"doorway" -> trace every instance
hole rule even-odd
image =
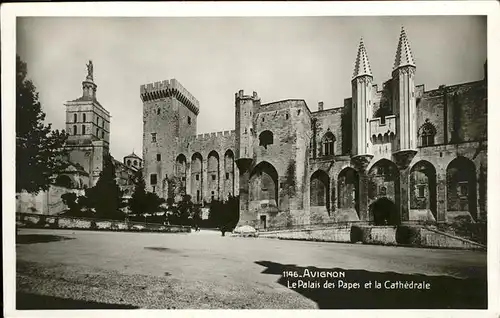
[[[265,229],[266,229],[267,225],[266,222],[267,224],[266,220],[266,218],[267,220],[266,215],[261,215],[260,218],[260,228]]]
[[[385,197],[379,199],[370,205],[370,213],[373,218],[374,225],[395,225],[399,224],[399,217],[397,208],[393,201]]]

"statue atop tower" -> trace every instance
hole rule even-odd
[[[82,83],[83,97],[87,100],[96,100],[96,94],[97,86],[94,82],[93,75],[94,68],[92,60],[91,61],[90,59],[88,64],[86,64],[87,70],[87,74],[86,78]]]
[[[86,80],[91,81],[93,81],[93,64],[92,60],[89,60],[89,64],[86,65],[87,67],[88,74],[87,75]]]

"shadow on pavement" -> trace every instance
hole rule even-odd
[[[19,292],[16,295],[16,309],[21,310],[57,309],[135,309],[140,307],[122,304],[111,304],[87,301],[68,299],[50,296],[39,295]]]
[[[173,249],[164,247],[144,247],[144,249],[156,251],[160,252],[173,253],[178,253],[181,251]]]
[[[393,272],[371,272],[363,270],[348,270],[336,268],[299,267],[295,265],[286,265],[269,261],[258,261],[254,263],[266,267],[262,274],[269,274],[282,275],[277,282],[282,285],[316,302],[319,308],[324,309],[487,309],[487,282],[486,273],[479,278],[460,279],[448,276],[434,276],[401,274]],[[283,272],[292,272],[302,276],[306,269],[312,274],[337,271],[346,273],[344,278],[313,278],[283,277]],[[385,281],[398,282],[426,282],[430,283],[430,289],[394,289],[384,288]],[[345,282],[358,283],[360,288],[352,289],[338,288],[338,280]],[[318,282],[320,287],[318,285],[292,289],[293,283],[299,284],[299,281],[306,282]],[[326,281],[335,283],[335,288],[323,288]],[[372,281],[372,288],[364,289],[364,283]],[[374,287],[374,281],[381,282],[380,290]]]
[[[27,234],[25,235],[17,235],[16,238],[16,244],[27,244],[44,243],[60,241],[67,240],[72,240],[76,238],[74,238],[55,235],[37,234]]]

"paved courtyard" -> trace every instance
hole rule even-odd
[[[17,238],[17,309],[44,308],[157,308],[161,309],[230,308],[236,309],[253,308],[283,309],[304,308],[485,308],[487,296],[486,283],[486,252],[443,250],[278,240],[259,238],[222,237],[218,232],[208,231],[186,234],[174,234],[20,229]],[[334,272],[345,276],[338,278],[313,278],[304,276],[305,268],[312,274]],[[428,284],[428,289],[397,287],[399,281],[423,285]],[[337,284],[334,288],[322,288],[326,281]],[[297,273],[304,277],[284,277],[283,272],[293,276]],[[300,282],[309,286],[298,288],[292,287]],[[371,281],[373,285],[368,289],[364,284]],[[382,284],[382,288],[375,288],[376,281]],[[340,279],[344,285],[338,286]]]

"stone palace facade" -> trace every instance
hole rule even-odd
[[[448,222],[458,217],[465,217],[474,221],[486,216],[487,196],[487,75],[473,82],[441,86],[428,92],[414,81],[417,69],[406,33],[402,28],[391,75],[381,88],[374,84],[367,51],[362,40],[359,45],[352,80],[352,97],[345,99],[341,107],[325,109],[320,101],[317,111],[311,111],[304,100],[289,99],[263,104],[257,93],[246,95],[243,90],[235,93],[235,130],[197,135],[197,119],[200,109],[198,100],[175,79],[140,86],[140,96],[143,102],[143,168],[147,189],[165,198],[180,199],[183,194],[190,194],[194,203],[205,204],[215,199],[225,200],[229,195],[240,195],[240,223],[261,227],[354,221],[371,221],[377,224],[397,224],[410,221],[429,221]]]

